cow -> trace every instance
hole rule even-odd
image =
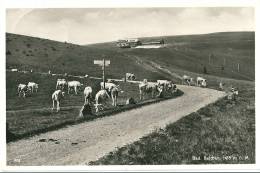
[[[224,89],[224,85],[221,81],[219,84],[219,90],[223,91]]]
[[[163,86],[164,91],[171,91],[173,93],[176,91],[177,87],[172,81],[164,80],[157,80],[158,87],[159,86]]]
[[[55,101],[57,104],[57,112],[61,111],[60,110],[60,102],[63,97],[64,97],[65,94],[66,93],[61,90],[56,90],[52,95],[52,99],[53,105],[52,110],[54,110],[55,106]]]
[[[152,94],[152,98],[154,98],[155,91],[156,92],[158,91],[159,92],[158,96],[161,95],[161,94],[163,90],[163,86],[158,86],[158,84],[153,82],[143,82],[139,84],[139,90],[140,100],[142,100],[144,96],[144,94],[150,93]]]
[[[113,87],[111,90],[112,105],[113,106],[117,106],[117,100],[119,92],[119,88],[117,87]]]
[[[92,96],[92,92],[93,92],[92,88],[90,86],[86,86],[88,87],[85,87],[83,94],[84,92],[84,102],[85,100],[84,104],[89,104],[91,100]]]
[[[22,93],[23,97],[26,97],[26,93],[28,92],[28,86],[24,84],[19,84],[18,87],[18,93],[19,97],[20,97]]]
[[[28,82],[28,86],[27,84],[29,91],[33,93],[34,91],[37,92],[38,92],[38,89],[39,85],[37,83],[33,82]]]
[[[126,80],[135,80],[136,78],[134,74],[132,73],[126,73]]]
[[[206,79],[205,79],[201,77],[197,77],[197,86],[199,86],[206,87],[207,85]]]
[[[238,94],[238,90],[231,86],[230,90],[227,92],[227,96],[228,100],[236,100],[236,98]]]
[[[120,86],[113,83],[106,82],[105,84],[105,89],[108,90],[109,94],[111,92],[112,88],[117,87],[118,87]],[[101,90],[104,89],[104,87],[103,82],[100,83],[101,89]]]
[[[185,75],[183,75],[182,80],[182,84],[186,83],[190,86],[193,81],[193,78],[189,76]]]
[[[57,79],[56,87],[56,91],[58,89],[64,90],[67,85],[67,81],[64,79]],[[53,73],[52,75],[54,75]]]
[[[18,72],[18,69],[11,69],[11,72]]]
[[[102,89],[103,90],[98,91],[96,95],[95,96],[95,106],[94,104],[97,113],[98,112],[101,110],[102,110],[102,102],[104,102],[107,98],[111,98],[110,97],[106,90]]]
[[[78,94],[78,89],[82,86],[84,85],[82,84],[78,81],[69,81],[68,84],[68,95],[70,92],[71,87],[73,90],[74,88],[75,94]]]

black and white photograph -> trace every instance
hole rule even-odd
[[[255,66],[255,33],[256,27],[255,6],[182,6],[161,7],[57,8],[5,8],[5,15],[5,93],[6,167],[31,166],[84,166],[88,167],[122,165],[252,165],[256,164]]]

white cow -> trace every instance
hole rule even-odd
[[[63,97],[64,97],[65,93],[65,92],[60,91],[62,90],[57,90],[52,94],[52,98],[53,104],[52,110],[54,110],[55,104],[56,101],[57,105],[57,113],[60,109],[60,102]]]
[[[176,88],[177,89],[175,84],[171,81],[165,80],[157,80],[157,84],[160,86],[163,86],[164,90],[167,91],[175,92]]]
[[[89,104],[92,97],[92,93],[93,91],[91,87],[90,86],[86,86],[88,87],[85,87],[84,91],[84,95],[85,103],[83,104]]]
[[[197,86],[199,86],[206,87],[207,85],[206,79],[205,79],[201,77],[197,77]]]
[[[134,74],[132,73],[126,73],[126,80],[135,80],[136,78]]]
[[[113,106],[117,106],[117,100],[119,92],[119,88],[117,87],[113,87],[111,90],[112,105]]]
[[[38,89],[39,85],[37,83],[33,82],[28,82],[28,86],[27,84],[29,91],[33,93],[34,91],[37,92],[38,92]]]
[[[19,84],[18,87],[18,93],[19,97],[20,97],[22,93],[23,97],[25,97],[28,90],[28,89],[27,85],[23,84]]]
[[[190,86],[193,81],[193,78],[189,76],[185,75],[183,75],[182,80],[182,84],[186,83],[185,82]]]
[[[222,90],[220,91],[224,90],[224,85],[221,81],[219,84],[219,90]]]
[[[69,81],[68,84],[68,95],[70,93],[70,89],[74,89],[76,95],[78,93],[78,89],[82,86],[84,85],[82,84],[78,81]]]
[[[111,92],[112,88],[117,87],[119,86],[115,84],[110,82],[106,82],[105,84],[105,89],[109,91],[107,92]],[[101,90],[104,89],[104,87],[102,86],[104,86],[102,81],[101,84],[100,82]]]
[[[163,87],[162,86],[158,86],[158,84],[153,82],[143,82],[139,84],[139,90],[140,100],[142,100],[144,96],[144,94],[152,93],[150,94],[152,94],[152,98],[153,98],[155,93],[158,91],[159,92],[158,96],[159,95],[162,93],[163,89]]]
[[[103,90],[98,91],[96,95],[95,96],[95,102],[96,102],[94,106],[95,106],[96,112],[99,112],[100,111],[102,107],[102,103],[106,101],[105,100],[108,98],[110,98],[110,97],[106,90],[102,89]]]
[[[56,87],[56,91],[58,89],[64,90],[67,84],[67,81],[64,79],[57,79]],[[52,73],[52,75],[53,75],[53,74]]]

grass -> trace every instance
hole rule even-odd
[[[78,95],[66,95],[64,100],[62,100],[61,106],[64,107],[60,112],[54,112],[48,108],[52,108],[51,94],[55,89],[56,77],[31,73],[27,74],[7,72],[7,118],[7,122],[9,125],[9,130],[17,137],[13,139],[18,139],[51,130],[55,130],[64,126],[82,122],[82,120],[78,118],[80,108],[84,102],[82,90]],[[106,103],[105,111],[101,113],[94,113],[94,107],[92,107],[93,115],[86,118],[87,121],[105,116],[112,115],[119,112],[124,111],[148,104],[163,100],[159,98],[153,99],[149,96],[147,96],[145,101],[139,102],[139,90],[137,84],[120,82],[120,87],[124,92],[119,94],[118,102],[119,106],[115,108],[111,106],[111,100],[107,105]],[[16,86],[19,82],[26,83],[29,81],[33,81],[39,84],[39,91],[26,98],[21,98],[17,96]],[[89,79],[85,79],[82,83],[92,86],[93,90],[93,97],[100,87],[100,80]],[[137,101],[137,105],[125,105],[126,100],[131,97]],[[176,97],[182,94],[180,90],[172,96]],[[68,80],[80,80],[75,78],[71,78]],[[167,95],[165,99],[173,97],[168,95]]]
[[[172,124],[170,124],[164,129],[159,129],[151,134],[144,137],[138,141],[111,152],[97,161],[91,162],[92,165],[157,165],[174,164],[242,164],[255,163],[255,122],[254,99],[254,86],[250,85],[243,85],[245,90],[241,90],[239,96],[236,101],[230,101],[224,98],[185,117]]]

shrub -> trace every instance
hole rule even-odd
[[[11,55],[12,54],[10,50],[9,49],[6,53],[6,55]]]

